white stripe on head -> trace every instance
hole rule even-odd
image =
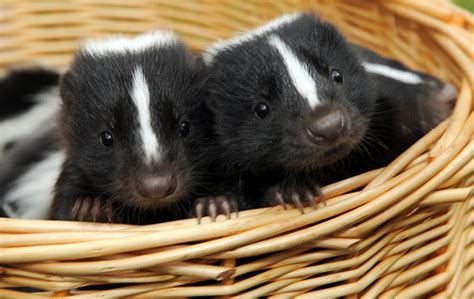
[[[177,36],[170,31],[155,31],[131,37],[121,36],[103,39],[97,39],[86,41],[81,48],[84,53],[94,56],[103,56],[109,54],[116,53],[123,54],[129,52],[135,53],[144,51],[152,47],[162,47],[174,44],[178,42]]]
[[[287,24],[291,23],[303,15],[299,13],[292,14],[284,15],[265,24],[253,30],[243,34],[235,38],[227,40],[220,41],[213,44],[203,53],[204,62],[209,66],[212,62],[214,57],[220,52],[224,50],[230,49],[244,43],[252,40],[269,32],[274,31],[278,29]]]
[[[276,35],[269,36],[268,43],[277,49],[283,60],[290,78],[293,84],[302,97],[306,99],[312,109],[320,103],[317,92],[317,88],[316,83],[314,79],[311,75],[307,66],[298,59],[290,48]]]
[[[2,207],[8,216],[14,218],[41,219],[46,219],[48,211],[52,201],[54,188],[57,179],[59,175],[60,171],[65,155],[61,150],[50,154],[33,166],[17,179],[12,187],[4,196],[4,201]]]
[[[362,64],[366,71],[388,77],[401,82],[409,84],[418,84],[423,82],[423,79],[416,74],[408,71],[405,71],[393,68],[386,65],[363,62]]]
[[[131,97],[137,109],[138,115],[140,135],[146,159],[149,163],[153,159],[158,159],[160,150],[157,137],[153,130],[152,126],[150,110],[150,95],[148,85],[141,66],[137,66],[133,73],[132,80],[132,84]]]

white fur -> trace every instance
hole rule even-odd
[[[106,39],[98,39],[86,41],[82,47],[82,51],[93,56],[104,56],[108,54],[117,53],[123,54],[130,52],[135,53],[144,51],[151,47],[163,47],[175,44],[178,40],[177,36],[170,31],[156,31],[139,35],[135,37],[118,36]]]
[[[293,84],[302,97],[306,99],[312,109],[317,106],[320,102],[317,92],[317,87],[316,83],[314,79],[311,75],[307,66],[297,58],[291,49],[276,35],[271,35],[268,40],[269,44],[276,48],[283,60],[285,64],[288,73],[290,77]]]
[[[205,63],[209,65],[212,63],[214,57],[220,52],[224,50],[230,49],[244,43],[252,40],[269,32],[274,31],[278,29],[287,24],[291,23],[302,15],[301,13],[292,14],[284,15],[265,24],[253,30],[243,34],[233,39],[220,41],[213,44],[203,53],[203,58]]]
[[[390,67],[386,65],[378,64],[363,62],[362,66],[363,65],[367,72],[375,73],[380,75],[394,79],[404,83],[411,84],[418,84],[423,82],[423,79],[418,76],[417,74],[407,71],[400,70]]]
[[[153,159],[159,158],[160,149],[157,137],[154,132],[152,127],[150,111],[150,98],[149,89],[142,68],[138,66],[134,71],[132,79],[133,78],[131,97],[137,109],[140,128],[140,134],[146,159],[149,163]]]
[[[59,110],[60,104],[59,88],[54,87],[38,94],[33,98],[35,105],[24,113],[6,120],[0,123],[0,150],[8,143],[25,137],[33,133],[46,123],[52,122],[51,120]]]
[[[4,197],[3,209],[9,217],[17,218],[40,219],[45,219],[52,201],[55,183],[59,175],[60,171],[65,155],[62,151],[58,151],[52,153],[43,160],[36,164],[22,175],[15,183],[12,189],[7,192]],[[15,212],[12,205],[17,207]]]

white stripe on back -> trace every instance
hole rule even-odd
[[[129,52],[135,53],[143,51],[151,47],[162,47],[174,44],[179,40],[176,35],[169,31],[156,31],[135,36],[135,37],[118,36],[106,39],[97,39],[86,41],[82,47],[83,52],[93,56],[104,56],[113,53],[119,53],[121,54]]]
[[[52,202],[54,187],[60,172],[65,156],[63,150],[51,153],[42,160],[35,164],[23,174],[15,181],[13,186],[4,196],[4,201],[2,207],[9,217],[33,219],[46,219],[49,208]]]
[[[362,64],[366,71],[377,74],[394,79],[401,82],[409,84],[418,84],[423,82],[423,79],[416,74],[408,71],[399,70],[382,64],[378,64],[363,62]]]
[[[154,132],[152,127],[150,111],[150,98],[149,89],[142,69],[139,65],[133,72],[132,81],[133,79],[131,97],[137,109],[139,124],[139,130],[143,148],[147,162],[149,162],[153,159],[158,159],[160,150],[157,137]]]
[[[25,112],[0,122],[0,159],[2,156],[2,150],[5,144],[17,140],[27,137],[28,135],[37,133],[39,128],[43,128],[47,124],[54,123],[53,119],[60,108],[60,101],[59,89],[56,87],[52,87],[33,96],[34,106]]]
[[[271,31],[277,30],[283,26],[292,22],[303,15],[300,13],[293,14],[284,15],[265,24],[253,30],[236,37],[232,39],[220,41],[213,44],[203,53],[204,62],[209,66],[212,62],[214,57],[220,52],[224,50],[230,49],[234,47],[242,44],[246,42],[250,41]]]
[[[302,97],[307,100],[311,108],[313,108],[320,103],[317,92],[317,88],[316,83],[314,79],[311,75],[307,66],[298,59],[290,48],[276,35],[271,35],[268,40],[269,44],[275,47],[281,56],[285,64],[288,73],[290,77],[293,84]]]

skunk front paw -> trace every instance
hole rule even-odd
[[[75,202],[71,211],[71,216],[72,220],[78,221],[91,222],[106,222],[110,223],[115,222],[120,222],[114,214],[110,203],[99,197],[93,199],[89,197],[78,199]]]
[[[203,216],[210,215],[212,222],[215,222],[218,215],[225,215],[229,219],[231,218],[231,214],[235,212],[237,218],[239,210],[236,198],[231,196],[220,195],[218,196],[214,196],[202,197],[195,200],[194,207],[194,213],[196,217],[199,225]]]
[[[317,209],[317,205],[318,201],[326,205],[324,196],[319,186],[320,185],[300,185],[292,186],[277,185],[270,187],[267,193],[267,198],[269,197],[272,204],[274,205],[278,204],[282,205],[286,209],[286,204],[292,204],[299,210],[301,214],[304,214],[304,206],[309,204],[314,210]]]

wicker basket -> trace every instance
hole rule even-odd
[[[473,189],[474,115],[473,111],[474,35],[473,16],[442,0],[420,1],[295,0],[281,1],[192,1],[145,1],[107,0],[41,1],[1,0],[0,5],[0,68],[3,72],[8,66],[39,64],[65,68],[80,38],[123,32],[134,34],[159,27],[174,29],[196,50],[201,50],[214,40],[232,36],[235,32],[251,28],[282,13],[312,9],[335,24],[353,41],[361,43],[383,54],[399,59],[411,67],[427,71],[456,84],[460,92],[453,116],[428,134],[389,166],[325,187],[329,199],[327,207],[301,215],[295,210],[283,210],[278,207],[243,212],[238,219],[213,223],[207,219],[198,227],[194,219],[146,226],[114,225],[70,222],[0,219],[0,297],[31,298],[50,296],[116,297],[120,296],[139,297],[237,296],[252,297],[272,295],[278,297],[396,296],[400,298],[437,295],[444,297],[467,298],[474,296],[474,206]],[[38,287],[42,292],[28,293],[12,287]],[[80,287],[102,285],[101,289],[76,290]]]

